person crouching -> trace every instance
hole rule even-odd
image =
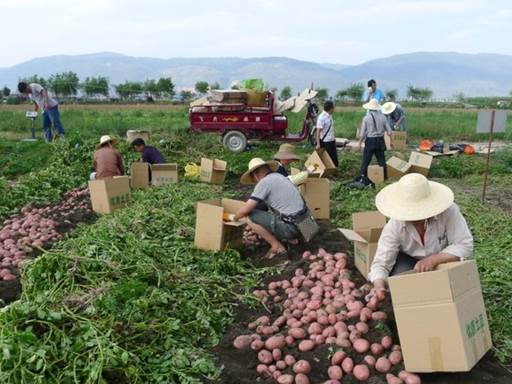
[[[275,172],[280,165],[275,161],[265,161],[260,158],[254,158],[249,162],[248,171],[241,176],[241,183],[245,185],[256,184],[251,196],[235,215],[234,219],[239,220],[243,218],[247,218],[248,225],[253,231],[271,246],[265,257],[271,258],[277,255],[284,254],[287,250],[281,241],[298,239],[300,232],[294,220],[308,211],[304,201],[295,185],[287,177]],[[269,207],[268,211],[257,210],[257,204],[263,202]]]

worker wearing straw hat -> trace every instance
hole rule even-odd
[[[241,183],[247,185],[256,184],[251,196],[235,215],[233,219],[238,220],[247,217],[248,225],[253,231],[270,245],[266,257],[270,258],[287,252],[281,241],[298,239],[300,232],[293,220],[307,212],[307,208],[298,190],[288,178],[276,172],[279,165],[275,160],[265,161],[260,158],[254,158],[249,162],[248,171],[241,176]],[[270,210],[266,211],[257,209],[258,204],[264,202]]]
[[[390,276],[412,269],[418,272],[434,271],[439,264],[462,260],[472,256],[473,248],[473,238],[465,220],[458,207],[454,202],[454,195],[450,188],[442,184],[428,180],[424,175],[413,173],[404,176],[398,181],[382,189],[376,197],[376,205],[378,210],[390,219],[383,229],[369,275],[369,280],[374,283],[376,289],[384,289],[386,279]]]
[[[371,99],[369,102],[364,104],[363,108],[369,111],[368,113],[364,118],[362,122],[359,141],[359,148],[360,150],[363,140],[365,144],[360,172],[360,175],[367,177],[367,170],[373,156],[374,154],[377,159],[378,163],[384,170],[384,178],[387,179],[387,170],[385,156],[386,145],[384,139],[385,134],[391,135],[391,128],[385,116],[380,111],[381,106],[376,99]]]
[[[389,123],[393,130],[406,131],[406,115],[404,110],[400,104],[392,102],[387,102],[382,105],[381,110],[383,114],[387,116]]]
[[[101,136],[100,141],[96,148],[94,155],[93,166],[95,171],[91,175],[90,179],[99,179],[116,176],[124,175],[124,169],[122,157],[113,147],[117,142],[117,140],[107,135]]]
[[[288,176],[288,173],[285,167],[296,161],[300,160],[300,158],[295,152],[295,147],[291,144],[285,143],[280,146],[278,152],[272,157],[279,163],[279,167],[276,171],[284,176]]]

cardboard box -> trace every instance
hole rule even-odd
[[[371,165],[369,166],[368,167],[368,178],[376,185],[384,182],[384,168],[378,165]]]
[[[127,134],[127,141],[130,145],[132,143],[131,142],[137,138],[141,138],[145,141],[146,145],[149,141],[149,138],[150,132],[146,130],[128,130],[126,136]]]
[[[388,278],[399,336],[406,370],[413,372],[446,372],[469,371],[492,346],[491,336],[484,305],[476,262],[473,260],[439,265],[436,271],[423,273],[407,273]]]
[[[197,248],[205,250],[220,251],[226,249],[227,247],[236,248],[243,246],[243,230],[245,223],[241,222],[224,222],[223,217],[224,213],[235,213],[245,202],[230,199],[198,201],[196,208],[196,219],[195,238],[194,243]]]
[[[321,220],[330,218],[330,180],[323,178],[308,178],[304,183],[299,186],[299,189],[313,218]]]
[[[93,211],[97,213],[111,213],[118,209],[126,207],[130,200],[131,195],[130,188],[130,181],[128,176],[119,176],[115,177],[95,180],[90,180],[88,184]]]
[[[154,186],[159,186],[178,182],[178,168],[177,164],[173,163],[167,164],[155,164],[151,165],[151,184]]]
[[[227,168],[227,162],[221,160],[215,159],[201,158],[200,176],[200,180],[207,183],[223,185],[225,179]]]
[[[377,211],[372,211],[370,212],[365,212],[355,213],[352,215],[353,229],[339,229],[347,239],[354,242],[354,263],[357,268],[364,278],[367,278],[377,248],[377,244],[383,228],[386,223],[386,217]]]
[[[413,151],[410,155],[409,162],[411,165],[410,173],[419,173],[427,177],[430,169],[433,158],[432,156]]]
[[[389,150],[403,150],[407,148],[407,132],[401,131],[393,131],[390,138],[386,133],[384,136],[386,147]]]
[[[150,169],[148,163],[140,162],[135,162],[131,164],[130,173],[130,183],[132,189],[145,189],[149,188],[150,183],[149,176]]]
[[[391,157],[387,162],[387,167],[388,177],[392,179],[399,179],[403,176],[409,172],[412,166],[411,164],[397,157]]]
[[[327,177],[333,174],[333,173],[336,168],[329,154],[323,149],[319,149],[314,151],[308,158],[305,163],[306,168],[312,165],[316,165],[317,169],[314,174],[315,176],[320,177]]]

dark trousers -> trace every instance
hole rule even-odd
[[[374,154],[377,159],[378,165],[384,168],[384,178],[387,179],[387,170],[385,158],[385,153],[386,147],[384,137],[377,137],[375,138],[366,138],[365,143],[362,162],[360,172],[361,175],[367,176],[368,167],[371,161]]]
[[[395,264],[392,269],[389,276],[393,276],[414,269],[415,266],[418,261],[418,260],[402,252],[398,252],[397,258]]]
[[[336,141],[332,141],[326,142],[322,141],[320,142],[320,146],[328,153],[332,160],[335,166],[338,167],[338,161],[336,145]]]

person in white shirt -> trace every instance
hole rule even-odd
[[[334,127],[334,122],[332,116],[335,108],[333,101],[326,101],[324,104],[324,110],[318,117],[316,127],[316,149],[324,148],[330,156],[335,166],[338,167],[338,161],[336,145],[336,141]]]
[[[397,182],[390,185],[381,190],[376,197],[376,205],[378,210],[390,219],[383,229],[368,277],[377,291],[385,290],[387,278],[405,271],[413,269],[417,272],[426,272],[435,270],[438,265],[445,263],[463,260],[471,257],[473,252],[473,238],[465,220],[458,207],[454,202],[454,195],[450,188],[442,184],[428,180],[424,175],[413,173],[404,176]]]
[[[18,85],[18,91],[22,94],[28,95],[33,102],[35,107],[35,111],[39,110],[43,111],[43,127],[45,134],[45,138],[47,142],[51,142],[53,138],[51,127],[53,126],[56,130],[59,137],[64,137],[65,133],[60,117],[57,100],[49,94],[49,93],[44,87],[39,84],[35,83],[28,84],[22,81]]]

